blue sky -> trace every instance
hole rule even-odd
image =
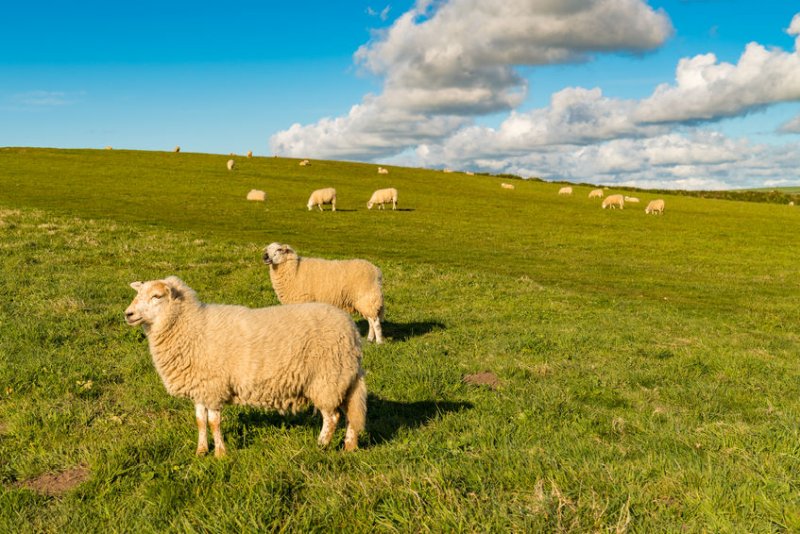
[[[184,151],[316,157],[512,173],[546,178],[659,187],[710,188],[800,184],[800,60],[796,47],[797,32],[787,33],[800,9],[790,1],[684,0],[655,1],[633,0],[509,0],[501,4],[471,0],[421,0],[400,2],[233,2],[222,5],[193,2],[81,3],[28,2],[5,5],[0,20],[0,146],[105,147],[167,151],[179,144]],[[737,63],[750,42],[760,45],[748,63]],[[676,81],[676,67],[684,61],[686,85]]]

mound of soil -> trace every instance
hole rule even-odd
[[[35,478],[18,483],[21,486],[46,495],[55,496],[60,495],[78,486],[89,478],[90,472],[88,468],[84,466],[80,466],[62,472],[54,473],[45,473]]]
[[[481,386],[485,386],[493,390],[497,389],[501,384],[499,378],[493,373],[485,370],[484,372],[473,374],[463,376],[463,382],[467,384]]]

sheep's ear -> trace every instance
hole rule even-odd
[[[137,291],[138,292],[143,285],[143,282],[139,281],[134,282],[130,283],[130,287]]]
[[[182,298],[184,294],[182,286],[178,278],[174,276],[171,276],[166,279],[162,281],[166,287],[169,297],[176,300]]]

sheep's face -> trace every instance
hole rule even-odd
[[[263,255],[263,260],[266,265],[278,265],[284,262],[292,259],[296,259],[296,252],[289,246],[275,242],[267,246]]]
[[[371,201],[370,200],[367,204],[367,208],[370,209],[373,207],[373,202]]]
[[[129,285],[137,291],[137,295],[125,311],[125,318],[128,325],[133,326],[141,324],[149,325],[153,324],[169,303],[172,298],[172,288],[161,280],[141,282],[134,282]]]

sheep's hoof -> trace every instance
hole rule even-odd
[[[225,447],[218,447],[220,448],[215,448],[214,452],[215,458],[222,458],[226,456],[226,451]]]
[[[206,448],[198,447],[195,454],[199,457],[204,456],[207,454],[208,450],[207,446]]]
[[[354,451],[358,449],[358,443],[357,439],[352,439],[354,440],[345,440],[344,449],[346,451]]]

